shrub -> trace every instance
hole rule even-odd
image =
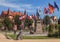
[[[8,28],[5,28],[9,30],[12,28],[12,23],[8,17],[6,17],[3,22],[4,26]]]
[[[55,25],[51,24],[50,23],[49,34],[48,32],[48,37],[59,37],[60,35],[60,25],[58,24]]]
[[[1,24],[0,22],[0,29],[3,25],[2,22]]]
[[[59,36],[60,38],[60,24],[58,24],[58,28],[59,32],[58,30]]]
[[[49,26],[48,33],[48,37],[53,37],[54,33],[54,24],[50,24]]]

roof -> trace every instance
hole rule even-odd
[[[21,12],[14,12],[16,11],[13,12],[9,10],[7,11],[2,11],[2,12],[1,16],[3,14],[4,15],[8,15],[6,14],[13,16],[19,15],[20,16],[25,15]]]

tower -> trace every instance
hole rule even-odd
[[[42,26],[41,22],[42,22],[40,18],[40,11],[42,11],[37,9],[36,14],[36,18],[38,19],[35,20],[36,32],[36,33],[40,34],[38,33],[42,33]]]
[[[24,14],[25,16],[27,14],[25,9]]]
[[[36,16],[37,20],[39,20],[39,16],[40,16],[37,8],[36,12]]]
[[[8,8],[6,16],[8,17],[10,12],[10,9]]]

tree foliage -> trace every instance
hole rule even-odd
[[[47,15],[46,15],[43,20],[44,24],[48,25],[49,23],[50,25],[50,17]]]
[[[17,25],[21,25],[22,21],[20,20],[19,19],[20,16],[18,15],[17,14],[14,18],[14,23]]]
[[[4,26],[8,28],[8,29],[12,28],[12,23],[8,17],[6,17],[3,22]]]
[[[25,23],[26,21],[26,26],[28,26],[28,27],[32,25],[33,21],[32,19],[26,19]]]

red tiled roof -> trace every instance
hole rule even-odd
[[[9,11],[9,14],[8,11],[2,11],[2,14],[5,15],[7,14],[13,16],[19,15],[20,16],[25,15],[21,12],[15,12]]]
[[[2,14],[7,14],[7,12],[6,11],[2,11]]]

